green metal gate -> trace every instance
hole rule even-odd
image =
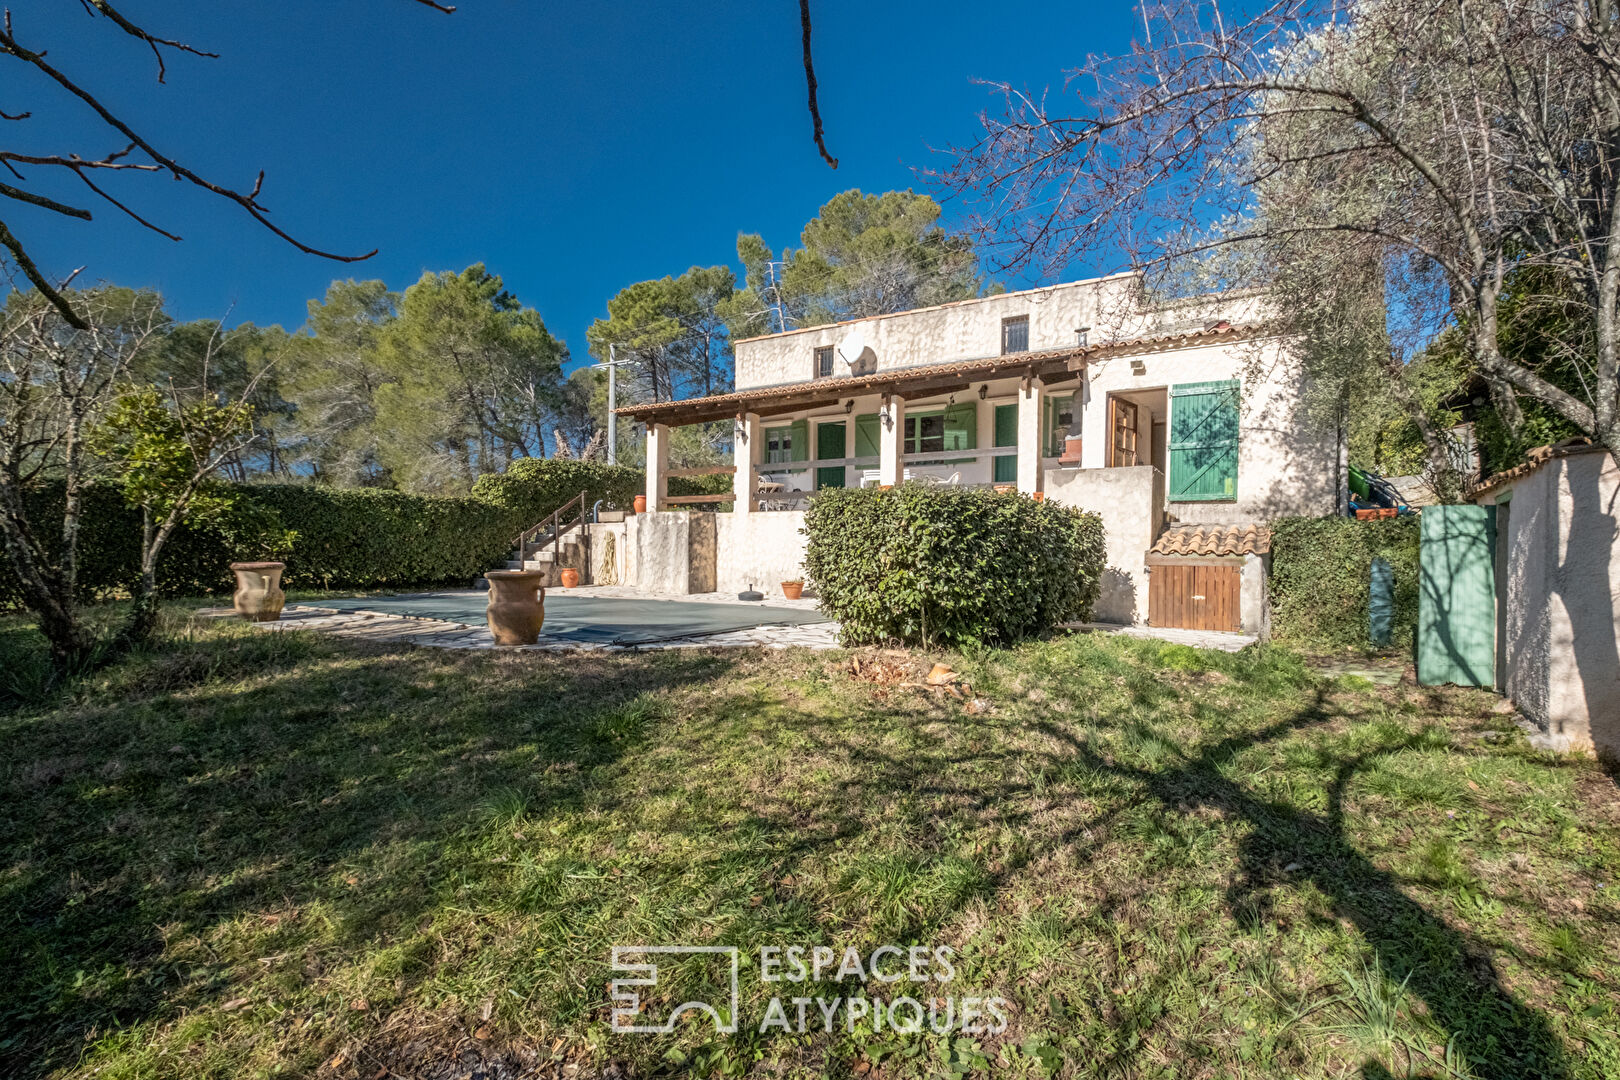
[[[1421,513],[1420,594],[1417,642],[1417,675],[1422,685],[1446,684],[1489,687],[1494,685],[1496,615],[1495,570],[1495,506],[1451,505],[1426,507]]]

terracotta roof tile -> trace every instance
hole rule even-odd
[[[1151,553],[1157,555],[1209,556],[1232,556],[1269,553],[1271,534],[1269,527],[1259,524],[1237,525],[1217,525],[1189,525],[1173,526],[1165,530],[1151,548]]]
[[[1260,324],[1221,322],[1209,327],[1161,333],[1121,340],[957,361],[887,369],[865,374],[799,381],[703,397],[626,406],[615,410],[618,415],[644,420],[659,420],[684,413],[702,416],[713,414],[722,416],[745,409],[751,403],[765,403],[808,396],[831,398],[869,393],[889,387],[903,387],[906,382],[945,376],[980,377],[1043,365],[1065,365],[1071,362],[1164,349],[1171,349],[1210,339],[1250,337],[1262,331]]]
[[[1549,461],[1558,458],[1582,453],[1601,452],[1605,449],[1592,444],[1590,439],[1580,436],[1554,444],[1537,447],[1527,451],[1527,461],[1523,464],[1497,473],[1469,487],[1464,494],[1469,498],[1474,498],[1494,488],[1531,474]]]

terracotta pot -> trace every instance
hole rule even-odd
[[[559,572],[561,586],[570,589],[578,587],[580,580],[580,575],[578,570],[574,568],[564,568]]]
[[[638,495],[633,498],[633,512],[638,514],[646,512],[646,495]]]
[[[280,586],[280,577],[286,565],[282,562],[242,562],[229,564],[238,583],[233,598],[235,611],[244,619],[254,622],[278,621],[283,609],[285,596]]]
[[[544,571],[518,570],[491,570],[485,576],[490,585],[490,597],[486,610],[488,626],[498,645],[523,645],[535,643],[544,620]]]
[[[792,600],[796,600],[801,598],[804,586],[802,581],[796,582],[783,582],[780,587],[786,599]]]
[[[1045,497],[1044,492],[1037,491],[1032,494],[1032,499],[1037,502],[1043,502]]]
[[[993,492],[1000,494],[1007,494],[1016,491],[1016,485],[1004,483],[993,485]]]

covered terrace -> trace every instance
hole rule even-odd
[[[646,426],[648,510],[675,509],[732,501],[736,513],[802,508],[810,493],[825,487],[891,485],[910,479],[957,485],[1002,485],[1027,493],[1041,491],[1044,468],[1079,461],[1081,409],[1075,399],[1088,348],[1080,346],[826,378],[678,401],[642,404],[617,410]],[[734,464],[678,469],[669,468],[669,431],[675,427],[730,419],[733,424]],[[667,490],[670,477],[732,474],[732,494],[671,496]]]

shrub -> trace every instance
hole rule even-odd
[[[286,558],[285,584],[295,588],[360,588],[455,583],[464,585],[505,560],[519,528],[508,511],[478,499],[419,496],[384,490],[331,488],[312,485],[263,485],[242,488],[244,502],[268,508],[297,536]]]
[[[1369,521],[1342,518],[1288,518],[1273,524],[1270,586],[1271,630],[1274,639],[1290,646],[1318,651],[1371,650],[1368,620],[1371,562],[1379,556],[1391,563],[1394,579],[1393,647],[1405,651],[1413,647],[1418,609],[1419,526],[1415,516]]]
[[[949,644],[1008,643],[1046,630],[1058,622],[1087,618],[1099,592],[1104,556],[1101,518],[1049,502],[1037,502],[1021,495],[904,484],[892,489],[826,489],[812,499],[805,519],[807,575],[818,587],[823,609],[840,621],[847,645],[888,641]]]
[[[629,509],[633,498],[644,492],[645,472],[637,467],[575,460],[549,460],[525,458],[512,462],[504,473],[481,476],[473,487],[472,497],[509,512],[515,525],[513,533],[538,523],[582,491],[587,493],[587,509],[600,498],[608,509]]]

